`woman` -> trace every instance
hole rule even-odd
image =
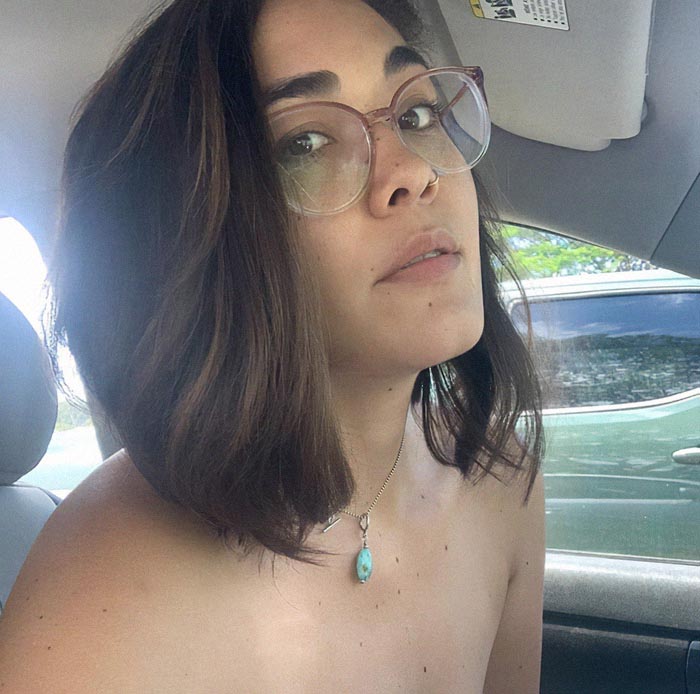
[[[105,411],[125,446],[69,496],[45,526],[14,587],[1,631],[3,676],[9,691],[40,691],[43,683],[63,683],[70,692],[313,692],[317,691],[538,692],[544,555],[538,385],[526,350],[497,299],[496,265],[508,263],[498,248],[493,212],[473,169],[488,145],[488,116],[477,69],[432,70],[418,48],[420,24],[408,0],[178,0],[157,12],[85,98],[69,140],[65,157],[63,216],[53,264],[54,339],[69,343],[87,387]],[[525,438],[515,438],[515,421],[527,411]]]

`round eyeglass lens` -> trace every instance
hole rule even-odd
[[[407,147],[426,160],[440,173],[456,173],[472,167],[481,159],[488,146],[490,135],[490,121],[485,103],[476,83],[462,72],[445,72],[420,77],[410,82],[399,95],[395,111],[395,122],[401,138]]]
[[[370,165],[371,149],[369,137],[357,115],[336,106],[319,104],[315,105],[302,105],[271,117],[270,124],[273,136],[275,158],[289,204],[298,212],[322,214],[339,210],[351,204],[360,194],[366,185]]]

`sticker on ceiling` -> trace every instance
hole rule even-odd
[[[480,18],[497,20],[503,22],[524,24],[553,29],[568,30],[569,26],[565,0],[469,0],[474,15]]]

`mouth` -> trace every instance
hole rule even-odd
[[[407,268],[415,264],[431,258],[437,257],[449,254],[447,250],[437,249],[436,250],[428,252],[413,259],[408,263],[399,268],[399,271]]]
[[[383,281],[387,283],[416,283],[421,284],[430,283],[450,278],[451,271],[456,269],[461,263],[461,255],[458,251],[453,253],[431,253],[425,254],[403,266]]]
[[[439,227],[429,227],[403,240],[394,247],[393,262],[389,263],[386,271],[379,281],[384,281],[400,273],[404,274],[416,267],[425,264],[439,264],[444,261],[446,257],[458,256],[459,246],[455,237],[447,229]]]

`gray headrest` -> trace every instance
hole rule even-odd
[[[36,466],[45,453],[52,436],[57,416],[57,394],[48,356],[38,336],[30,324],[16,306],[0,292],[0,485],[12,484]]]

